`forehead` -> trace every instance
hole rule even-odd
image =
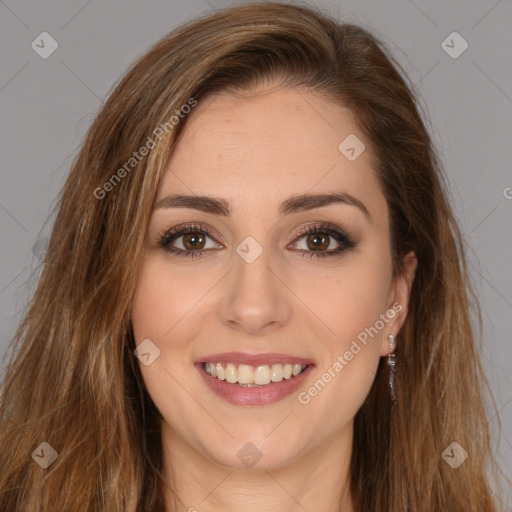
[[[195,108],[169,161],[156,199],[170,193],[208,194],[224,197],[233,203],[233,212],[247,204],[255,206],[263,202],[276,201],[295,193],[341,191],[375,202],[380,191],[369,150],[365,149],[352,161],[339,149],[345,140],[364,143],[364,138],[350,109],[332,103],[311,93],[289,88],[267,88],[243,97],[224,93],[208,97]],[[360,153],[362,146],[355,149]]]

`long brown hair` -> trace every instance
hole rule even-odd
[[[168,158],[188,120],[183,107],[219,91],[250,92],[255,86],[274,81],[299,91],[309,91],[351,109],[373,155],[374,168],[389,206],[394,273],[400,273],[403,255],[414,249],[419,262],[410,298],[409,313],[397,342],[399,405],[391,408],[385,364],[381,363],[371,391],[356,417],[350,482],[357,511],[365,512],[415,511],[492,512],[498,509],[489,485],[488,467],[495,468],[485,411],[487,387],[470,316],[480,320],[479,310],[468,278],[461,235],[449,205],[447,187],[413,88],[401,68],[378,39],[359,26],[335,22],[312,8],[274,3],[260,3],[228,9],[186,24],[160,41],[133,65],[108,98],[91,127],[59,197],[55,222],[37,289],[14,338],[0,398],[0,511],[151,511],[161,509],[162,467],[158,413],[145,389],[133,352],[135,345],[130,323],[130,309],[144,255],[145,236],[157,189]],[[58,451],[58,458],[45,470],[31,459],[31,454],[43,441]],[[455,441],[469,453],[467,460],[454,470],[441,455]],[[156,133],[159,137],[144,157],[130,160]]]

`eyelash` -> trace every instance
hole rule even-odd
[[[344,231],[329,223],[321,223],[316,225],[301,228],[293,235],[299,239],[312,234],[326,234],[336,240],[341,245],[337,248],[326,252],[322,252],[299,250],[302,253],[311,253],[310,260],[314,257],[324,257],[341,256],[345,251],[356,247],[357,243]],[[159,235],[157,242],[158,246],[168,252],[176,255],[179,257],[188,257],[195,258],[200,257],[211,249],[190,251],[186,251],[181,249],[172,248],[171,243],[182,236],[187,234],[198,233],[208,236],[214,240],[215,235],[207,228],[198,224],[188,224],[173,228]]]

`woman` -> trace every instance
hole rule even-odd
[[[494,464],[485,414],[485,381],[470,322],[471,308],[478,313],[468,278],[460,233],[450,208],[440,166],[412,92],[381,43],[361,27],[337,23],[308,8],[270,3],[236,7],[187,24],[158,43],[127,72],[96,117],[63,189],[41,279],[30,308],[17,333],[1,397],[0,510],[180,511],[239,510],[392,511],[496,511],[499,502],[488,487],[487,464]]]

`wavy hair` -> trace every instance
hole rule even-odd
[[[494,512],[499,509],[490,487],[489,467],[496,480],[497,465],[491,449],[486,410],[491,395],[482,367],[479,352],[481,315],[467,270],[462,237],[449,204],[448,188],[413,85],[380,40],[363,27],[335,21],[312,7],[266,2],[226,9],[188,22],[155,44],[118,82],[93,122],[55,205],[56,217],[38,285],[14,337],[0,396],[0,511],[78,511],[146,512],[163,509],[160,417],[145,388],[133,352],[135,346],[129,313],[144,255],[145,236],[157,190],[168,159],[190,116],[183,115],[183,106],[218,92],[247,93],[268,82],[313,93],[352,110],[368,145],[389,210],[394,275],[403,271],[402,257],[413,249],[419,262],[410,298],[409,312],[397,342],[399,404],[392,409],[387,385],[388,373],[383,358],[368,397],[356,415],[350,484],[356,509],[361,512],[411,511]],[[52,466],[42,470],[31,458],[32,451],[45,440],[59,453]],[[455,471],[440,455],[455,440],[470,454]],[[134,153],[158,133],[160,137],[152,149],[134,163]],[[471,322],[472,317],[478,321],[478,337]]]

